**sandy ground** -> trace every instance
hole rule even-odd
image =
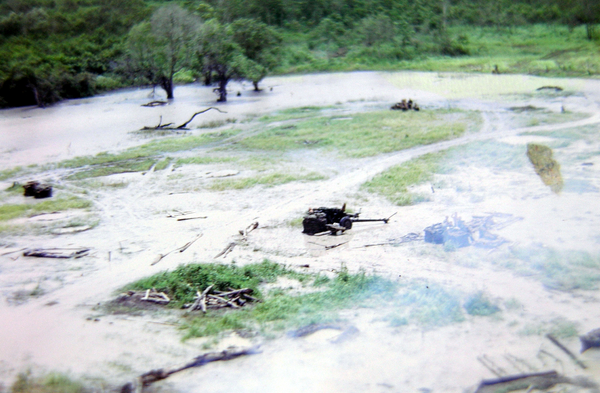
[[[255,220],[261,224],[245,246],[236,247],[222,262],[250,263],[268,259],[293,266],[309,265],[309,272],[335,272],[343,263],[352,271],[366,269],[396,280],[422,279],[447,286],[462,293],[483,290],[500,303],[516,298],[519,308],[503,310],[501,317],[468,317],[464,322],[430,330],[413,325],[393,328],[384,318],[390,311],[380,307],[346,310],[341,315],[361,333],[337,345],[328,340],[335,332],[321,332],[304,339],[283,338],[261,342],[262,353],[183,372],[156,386],[164,391],[265,392],[460,392],[472,390],[482,378],[495,377],[479,360],[484,355],[509,373],[553,369],[570,376],[583,375],[600,381],[600,352],[591,350],[581,356],[590,367],[582,371],[542,335],[524,335],[521,330],[561,318],[577,323],[581,334],[600,326],[599,290],[563,292],[547,290],[538,279],[489,263],[497,250],[487,254],[469,247],[446,253],[439,246],[417,243],[401,246],[361,247],[416,232],[455,213],[466,219],[489,211],[511,214],[524,219],[497,232],[515,245],[546,245],[565,250],[600,251],[600,211],[598,205],[600,139],[592,138],[554,151],[566,177],[586,181],[588,189],[574,188],[555,195],[532,170],[508,171],[472,165],[450,175],[441,175],[422,189],[436,188],[428,202],[401,209],[380,198],[359,191],[360,185],[385,169],[426,153],[477,141],[496,140],[524,148],[527,142],[553,143],[555,138],[519,135],[525,131],[564,130],[600,124],[600,81],[458,74],[361,72],[268,78],[261,93],[253,93],[250,87],[234,83],[229,103],[218,106],[228,113],[208,112],[195,124],[227,118],[243,120],[289,107],[338,105],[344,114],[370,107],[384,107],[410,96],[424,108],[454,107],[481,111],[484,120],[480,130],[455,140],[361,160],[341,160],[313,151],[289,153],[285,160],[306,168],[331,167],[332,178],[324,182],[294,183],[269,189],[215,192],[206,191],[206,172],[233,170],[224,164],[203,167],[191,166],[176,170],[112,176],[105,181],[128,181],[127,188],[102,188],[89,191],[101,224],[92,230],[71,235],[14,236],[2,240],[1,254],[27,247],[93,247],[92,256],[74,260],[27,259],[16,253],[0,255],[0,380],[7,388],[21,370],[67,372],[76,377],[101,378],[113,386],[151,369],[179,364],[204,352],[200,338],[183,342],[172,315],[121,316],[100,314],[93,306],[112,298],[116,289],[138,278],[194,261],[210,261],[240,230]],[[214,104],[214,95],[204,86],[177,87],[175,101],[166,107],[146,108],[139,106],[151,100],[148,89],[119,92],[99,97],[62,103],[48,109],[22,108],[0,111],[0,169],[50,162],[103,151],[116,151],[148,141],[130,132],[162,121],[184,122],[194,112]],[[341,237],[311,239],[285,223],[301,216],[308,206],[339,205],[344,202],[361,209],[364,217],[383,217],[399,212],[389,224],[364,223]],[[522,127],[507,108],[531,105],[559,114],[562,110],[587,113],[586,119],[564,123]],[[184,253],[173,254],[151,267],[155,256],[183,245],[200,233],[204,236]],[[182,222],[167,218],[165,212],[176,210],[192,211],[209,218]],[[258,344],[234,335],[223,340],[218,347]],[[568,94],[539,94],[536,87],[561,85]],[[327,245],[348,241],[346,245],[327,251],[311,241]],[[38,286],[45,291],[39,298],[22,298]],[[577,353],[579,341],[572,337],[564,343]],[[508,359],[517,358],[532,366],[530,370]]]

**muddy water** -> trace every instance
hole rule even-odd
[[[264,82],[265,91],[256,94],[247,86],[233,84],[229,103],[218,106],[228,114],[211,111],[196,119],[192,127],[206,121],[249,117],[289,107],[339,105],[348,112],[369,107],[385,107],[406,97],[418,101],[421,107],[453,107],[481,110],[485,118],[481,130],[464,138],[379,157],[341,162],[311,152],[291,154],[285,158],[306,166],[335,168],[331,181],[280,186],[261,193],[257,189],[216,193],[206,190],[196,167],[180,170],[175,179],[166,171],[121,176],[130,185],[125,188],[89,190],[102,222],[92,231],[60,236],[26,236],[3,239],[14,248],[93,246],[92,257],[66,261],[25,259],[17,253],[0,256],[0,337],[0,380],[8,386],[18,372],[28,368],[69,372],[76,376],[102,377],[110,383],[122,383],[150,369],[180,364],[204,352],[201,338],[181,343],[175,317],[161,314],[138,317],[105,315],[93,306],[114,297],[113,291],[135,279],[193,261],[209,261],[249,223],[258,220],[262,226],[251,234],[248,246],[237,247],[228,257],[217,261],[244,263],[269,259],[294,266],[309,265],[309,271],[331,274],[344,263],[352,272],[362,268],[399,280],[423,279],[449,286],[462,293],[484,290],[500,303],[517,298],[520,309],[503,311],[502,318],[468,318],[465,322],[431,330],[412,325],[393,327],[384,319],[390,311],[376,307],[346,311],[341,316],[360,331],[356,337],[334,344],[328,331],[302,339],[285,338],[263,342],[230,337],[217,346],[262,344],[262,354],[190,370],[173,377],[161,384],[166,391],[269,392],[283,391],[304,392],[462,391],[493,375],[478,360],[483,354],[511,373],[522,372],[506,361],[507,354],[524,360],[539,370],[553,369],[571,376],[583,373],[541,336],[518,333],[560,317],[577,322],[581,333],[598,327],[600,291],[549,292],[539,281],[489,263],[494,251],[482,256],[467,248],[450,253],[422,243],[403,247],[360,247],[418,231],[456,212],[465,219],[490,211],[509,213],[524,219],[498,233],[516,245],[546,244],[565,249],[600,251],[600,212],[597,207],[598,192],[554,192],[544,185],[533,169],[513,171],[471,167],[440,177],[429,202],[401,209],[373,196],[359,195],[359,185],[384,169],[422,154],[475,141],[497,139],[522,148],[525,158],[527,143],[556,143],[555,138],[519,136],[520,131],[560,130],[599,123],[600,83],[591,81],[513,76],[365,72],[344,74],[324,74],[270,78]],[[160,97],[149,97],[150,90],[125,91],[100,97],[63,103],[47,109],[27,108],[0,111],[0,169],[122,149],[142,142],[132,131],[163,121],[185,122],[192,113],[215,104],[211,90],[200,86],[177,87],[173,104],[149,109],[140,105]],[[336,205],[346,201],[363,208],[363,217],[385,217],[398,210],[398,215],[390,224],[366,223],[332,242],[346,244],[327,252],[306,240],[298,229],[281,224],[298,217],[307,206]],[[575,175],[600,189],[600,162],[594,154],[586,166],[572,157],[600,150],[600,141],[594,139],[555,151],[566,183]],[[558,113],[562,110],[586,112],[590,117],[580,121],[523,128],[512,123],[506,108],[530,105]],[[175,253],[151,267],[155,256],[177,248],[200,233],[204,235],[185,253]],[[167,218],[165,212],[178,209],[209,217],[182,223]],[[18,291],[32,291],[39,285],[47,293],[19,305],[12,300]],[[584,356],[591,368],[583,374],[598,378],[598,354],[590,350]],[[535,93],[536,88],[547,85],[565,87],[566,94]],[[539,358],[540,349],[552,353],[559,361]],[[576,337],[564,341],[574,352],[579,347]],[[228,171],[227,165],[206,168],[201,171]]]

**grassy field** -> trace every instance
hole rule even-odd
[[[308,148],[322,148],[333,151],[343,156],[356,158],[365,157],[407,149],[416,146],[429,144],[459,137],[468,131],[476,129],[480,122],[479,113],[454,110],[441,110],[421,112],[410,111],[406,112],[386,110],[355,114],[350,117],[316,116],[301,118],[295,122],[270,128],[254,136],[244,139],[236,145],[234,149],[241,149],[271,151],[281,151]],[[288,120],[294,120],[296,113],[284,113],[279,115]]]
[[[261,302],[240,309],[210,310],[205,314],[189,313],[184,319],[185,338],[196,337],[217,336],[224,331],[239,330],[261,334],[267,337],[275,337],[283,331],[313,324],[326,323],[343,323],[339,315],[339,310],[357,307],[370,307],[374,304],[385,304],[389,306],[385,319],[393,326],[415,324],[429,328],[465,321],[465,313],[475,316],[487,316],[499,312],[500,308],[482,293],[465,294],[439,284],[416,280],[402,284],[377,275],[364,272],[350,273],[343,265],[333,277],[316,274],[301,273],[266,260],[262,262],[239,267],[234,264],[190,264],[182,266],[171,272],[164,272],[138,281],[126,286],[123,290],[143,290],[153,288],[167,293],[173,301],[169,307],[179,308],[184,304],[193,303],[197,292],[205,289],[210,285],[219,290],[253,288],[253,295]],[[266,289],[263,284],[276,282],[281,276],[297,282],[297,289],[279,288]],[[111,305],[106,310],[111,313]]]
[[[571,28],[563,25],[545,24],[523,26],[501,27],[452,26],[448,28],[449,37],[460,46],[464,55],[452,57],[432,54],[429,42],[432,37],[416,35],[411,38],[411,45],[404,48],[387,42],[369,47],[353,46],[348,48],[332,43],[318,45],[311,41],[311,33],[295,33],[293,37],[287,39],[282,62],[276,70],[277,74],[325,71],[384,70],[394,71],[405,70],[443,72],[472,72],[491,73],[496,67],[500,73],[540,75],[558,77],[600,77],[600,45],[598,41],[586,40],[585,27]]]

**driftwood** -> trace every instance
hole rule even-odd
[[[160,369],[152,370],[141,375],[138,379],[139,384],[136,388],[134,383],[127,383],[120,389],[121,393],[130,393],[143,391],[143,387],[147,387],[153,383],[164,379],[176,373],[195,367],[200,367],[211,362],[231,360],[241,356],[257,354],[261,352],[258,346],[245,349],[235,349],[225,350],[221,352],[214,352],[205,354],[197,357],[190,362],[180,366],[169,369]]]
[[[162,124],[162,116],[160,116],[159,123],[157,126],[144,126],[141,130],[185,130],[188,124],[198,115],[206,112],[212,109],[214,109],[222,113],[227,113],[215,107],[210,107],[206,109],[195,113],[194,113],[190,119],[184,123],[180,125],[175,127],[170,127],[175,123],[170,123]]]
[[[587,366],[582,362],[568,349],[553,336],[550,334],[546,334],[546,337],[554,344],[560,349],[568,355],[577,365],[583,369],[587,369]]]
[[[156,291],[157,290],[153,288],[152,290],[148,289],[145,294],[145,296],[140,300],[145,301],[147,301],[160,304],[166,304],[170,303],[170,299],[164,292],[160,292]]]
[[[246,238],[248,234],[257,228],[258,228],[259,224],[258,222],[255,222],[251,224],[243,230],[239,230],[240,235],[241,235],[245,238]]]
[[[319,246],[323,246],[325,250],[330,250],[341,246],[345,244],[349,243],[349,241],[345,241],[347,242],[344,242],[332,245],[324,245],[317,243],[313,242],[309,242],[307,243],[314,244]]]
[[[76,258],[80,258],[89,255],[90,248],[50,248],[46,249],[30,249],[23,252],[23,256],[31,257],[50,258],[59,258],[63,259]]]
[[[214,257],[215,259],[220,257],[222,256],[224,257],[228,255],[234,248],[237,244],[236,242],[231,242],[219,253]]]
[[[204,314],[209,309],[216,309],[228,307],[234,308],[236,309],[242,307],[250,301],[255,302],[261,301],[251,296],[253,292],[252,288],[232,289],[226,292],[220,291],[214,291],[214,295],[210,293],[214,286],[215,285],[210,285],[201,293],[197,290],[197,295],[193,304],[184,305],[184,308],[187,308],[191,311],[201,310]]]
[[[526,389],[531,387],[535,389],[547,389],[559,383],[568,383],[572,382],[568,378],[560,376],[556,371],[548,371],[539,373],[523,374],[501,377],[496,379],[486,380],[482,380],[475,393],[490,393],[499,391],[510,392],[510,391]]]
[[[155,100],[157,101],[152,101],[148,103],[147,103],[140,106],[147,107],[151,107],[167,105],[169,103],[165,101]]]
[[[196,241],[201,237],[202,237],[202,234],[198,234],[194,239],[187,243],[183,246],[171,251],[166,253],[167,254],[159,254],[157,258],[151,263],[151,266],[156,264],[162,260],[164,258],[170,254],[174,252],[179,252],[181,253],[185,251]]]
[[[177,221],[183,221],[199,219],[205,219],[208,217],[206,216],[194,216],[192,217],[183,217],[177,218]]]

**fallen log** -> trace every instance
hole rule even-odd
[[[169,103],[165,101],[155,100],[157,101],[152,101],[148,103],[144,104],[143,104],[140,106],[147,107],[151,107],[167,105]]]
[[[135,383],[128,383],[122,386],[121,391],[123,393],[132,393],[135,391],[143,391],[143,388],[163,379],[167,378],[172,375],[190,368],[203,366],[211,362],[232,360],[241,356],[250,355],[261,353],[260,348],[257,346],[245,349],[233,349],[217,352],[207,353],[197,357],[190,362],[178,367],[175,367],[171,369],[155,369],[141,375],[138,379],[139,386],[136,390]]]
[[[234,249],[237,244],[236,242],[231,242],[219,253],[214,257],[215,259],[221,257],[221,256],[225,257]]]
[[[172,253],[177,251],[181,253],[188,249],[192,244],[200,238],[204,234],[199,234],[191,241],[187,243],[183,246],[171,251],[166,253],[167,254],[159,254],[155,260],[151,263],[151,266],[155,265],[167,256]]]
[[[140,130],[186,130],[187,125],[198,115],[206,112],[212,109],[214,109],[222,113],[227,113],[215,107],[210,107],[206,109],[195,113],[194,113],[190,119],[184,123],[180,125],[175,127],[170,127],[175,123],[170,123],[162,124],[162,116],[160,116],[159,124],[156,126],[145,126]]]
[[[553,336],[550,334],[546,334],[546,337],[554,344],[560,349],[568,355],[577,365],[583,369],[587,369],[587,366],[582,362],[568,349]]]
[[[546,372],[512,375],[489,380],[482,380],[475,393],[490,393],[499,391],[508,392],[516,390],[526,389],[532,387],[535,389],[547,389],[559,383],[568,383],[572,382],[568,378],[560,376],[555,370]]]
[[[30,249],[23,252],[23,256],[29,257],[50,258],[58,258],[63,259],[76,258],[80,258],[88,255],[91,248],[49,248],[47,249]]]

